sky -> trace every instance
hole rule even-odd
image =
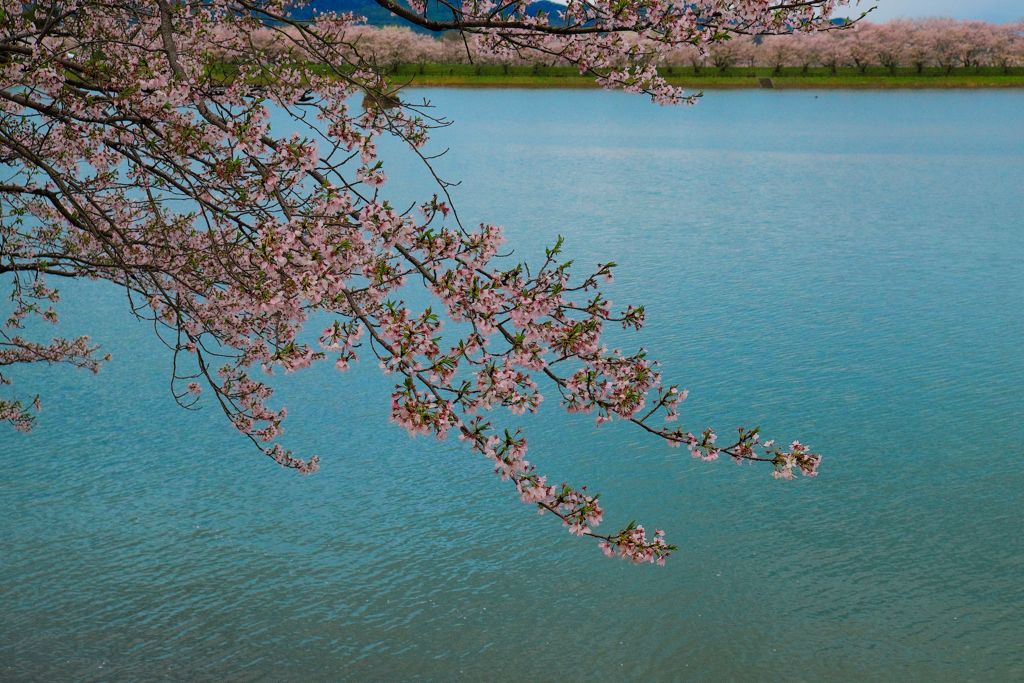
[[[872,22],[883,22],[900,17],[917,18],[936,16],[952,17],[960,19],[983,20],[998,23],[1002,23],[1024,18],[1024,0],[861,0],[860,4],[850,8],[841,8],[834,16],[854,16],[873,6],[878,7],[868,16]]]

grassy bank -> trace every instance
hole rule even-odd
[[[798,67],[780,69],[735,67],[722,70],[716,68],[669,67],[660,69],[660,73],[672,84],[694,90],[762,87],[760,79],[771,79],[774,87],[787,89],[806,88],[812,89],[967,88],[1024,87],[1024,67],[1014,67],[1006,70],[997,67],[961,68],[952,69],[926,68],[919,74],[915,68],[899,68],[894,74],[882,67],[870,67],[864,71],[852,68],[840,68],[834,73],[828,68],[813,67],[805,70]],[[430,64],[402,64],[394,68],[390,77],[393,82],[412,86],[465,87],[578,88],[597,87],[591,77],[581,75],[572,67],[489,66]]]

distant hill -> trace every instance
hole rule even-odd
[[[309,20],[315,12],[329,11],[336,12],[350,12],[367,18],[367,24],[375,26],[407,26],[415,30],[427,33],[431,32],[412,25],[383,8],[372,0],[313,0],[304,8],[293,12],[293,17],[302,20]],[[531,15],[536,15],[540,10],[552,16],[552,23],[556,23],[557,12],[564,10],[566,6],[545,0],[539,0],[531,4]],[[450,10],[433,2],[428,5],[427,18],[440,21],[450,20],[451,16]]]

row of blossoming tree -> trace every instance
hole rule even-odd
[[[834,73],[841,67],[855,67],[863,73],[870,67],[884,67],[894,74],[899,67],[913,67],[919,74],[927,67],[940,67],[948,72],[957,67],[999,67],[1006,71],[1013,67],[1024,66],[1024,23],[1004,24],[948,19],[931,19],[922,21],[896,20],[881,24],[860,22],[855,30],[767,37],[762,40],[750,38],[724,42],[712,46],[706,57],[693,50],[688,56],[693,64],[705,64],[723,69],[733,66],[764,66],[780,70],[784,67],[826,67]]]
[[[559,239],[536,264],[508,262],[499,226],[461,224],[439,179],[438,192],[404,213],[388,203],[386,166],[377,149],[382,135],[403,140],[429,170],[428,135],[442,121],[430,107],[389,99],[385,78],[363,51],[359,17],[327,14],[308,24],[290,20],[287,6],[276,0],[57,0],[42,3],[0,0],[0,271],[11,283],[10,311],[0,335],[0,382],[11,387],[18,365],[67,363],[95,371],[107,360],[89,338],[32,339],[30,318],[57,324],[60,280],[102,279],[123,290],[130,313],[151,323],[173,357],[172,394],[182,406],[213,405],[264,455],[303,474],[316,471],[320,457],[299,458],[280,443],[287,411],[273,401],[274,372],[296,372],[325,361],[344,371],[359,358],[369,358],[394,379],[390,419],[413,434],[457,435],[514,486],[521,500],[554,515],[575,535],[596,537],[606,554],[661,563],[672,549],[662,535],[634,525],[601,535],[602,506],[586,488],[552,484],[526,460],[527,439],[503,419],[482,416],[493,408],[516,415],[539,410],[543,383],[568,412],[593,413],[598,423],[618,418],[705,461],[726,455],[736,460],[766,463],[777,478],[816,474],[820,458],[797,441],[783,448],[750,429],[738,429],[736,440],[722,444],[714,430],[672,427],[687,391],[667,383],[647,353],[610,351],[601,340],[606,325],[641,328],[643,307],[614,308],[598,288],[612,277],[614,263],[602,263],[581,275],[571,272]],[[655,70],[659,56],[688,44],[708,49],[732,35],[765,35],[827,28],[836,2],[604,0],[571,3],[557,26],[529,15],[527,3],[468,2],[451,6],[451,21],[428,20],[424,4],[377,1],[403,19],[432,31],[460,31],[464,44],[500,60],[535,52],[573,65],[606,87],[646,95],[659,104],[690,104],[695,98],[666,83]],[[22,393],[0,398],[0,417],[24,432],[32,428],[40,398]],[[403,287],[421,287],[437,300],[433,307],[417,311],[401,301]],[[267,123],[273,111],[290,116],[299,132],[280,137]],[[332,321],[311,334],[305,327],[313,314]],[[439,343],[444,322],[454,322],[450,344]]]
[[[998,24],[950,19],[930,19],[914,21],[904,19],[878,24],[859,22],[855,30],[806,33],[802,32],[773,36],[739,34],[707,45],[683,45],[661,52],[661,66],[692,66],[697,69],[713,68],[723,72],[732,67],[770,67],[778,71],[785,67],[824,67],[835,73],[839,68],[856,68],[863,72],[870,67],[883,67],[893,72],[900,68],[912,68],[921,74],[926,67],[938,67],[949,72],[955,68],[989,66],[1008,70],[1013,67],[1024,67],[1024,23]],[[433,63],[437,64],[530,65],[568,65],[570,61],[535,52],[496,54],[473,43],[463,41],[458,32],[436,37],[397,26],[375,27],[362,25],[351,32],[351,38],[363,55],[383,69],[392,69],[400,64]],[[255,38],[269,49],[286,50],[288,45],[278,42],[275,30],[263,29]],[[636,35],[626,35],[623,40],[638,43],[648,51],[656,48],[646,44]],[[629,64],[633,55],[625,54],[620,57],[621,65]]]

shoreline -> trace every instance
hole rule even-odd
[[[695,91],[767,89],[790,90],[944,90],[1007,89],[1024,88],[1024,78],[1019,82],[1003,83],[981,82],[928,83],[916,84],[854,83],[805,82],[799,83],[775,82],[771,88],[763,88],[757,84],[706,82],[679,81],[669,80],[670,85]],[[486,81],[482,82],[457,77],[445,79],[418,79],[405,83],[394,82],[403,89],[410,88],[523,89],[598,89],[602,87],[592,80],[542,79],[530,80],[510,79],[500,82]]]
[[[692,66],[661,69],[661,74],[669,84],[689,90],[742,89],[881,89],[935,89],[939,90],[960,89],[1024,88],[1024,68],[1016,67],[1008,74],[997,68],[966,68],[944,73],[932,68],[919,75],[912,69],[901,69],[894,75],[883,69],[869,69],[866,74],[854,69],[841,69],[836,75],[821,67],[811,69],[787,68],[778,73],[770,68],[733,68],[724,73],[702,68],[696,75]],[[589,89],[601,87],[590,77],[581,75],[569,67],[516,67],[427,64],[403,64],[394,67],[388,79],[394,86],[414,88],[427,87],[548,89]],[[766,79],[770,79],[770,84],[761,85]]]

